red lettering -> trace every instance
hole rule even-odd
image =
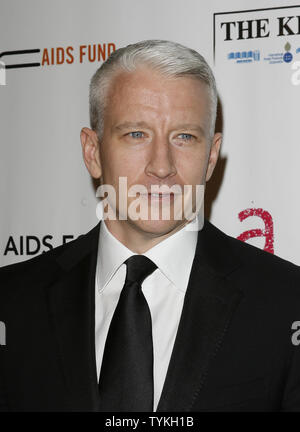
[[[264,250],[270,253],[274,254],[274,240],[273,225],[273,221],[272,217],[270,213],[260,208],[254,209],[256,208],[251,208],[241,211],[238,215],[239,219],[241,222],[249,217],[254,216],[259,216],[263,221],[266,229],[254,229],[246,231],[240,234],[237,238],[242,241],[246,241],[251,238],[256,237],[265,237],[265,243]]]

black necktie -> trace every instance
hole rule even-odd
[[[141,289],[141,285],[145,278],[153,272],[157,267],[151,260],[142,255],[134,255],[125,261],[127,268],[126,279],[110,325],[105,345],[99,381],[100,405],[100,411],[106,412],[110,411],[131,412],[153,411],[153,349],[151,317],[149,307]]]

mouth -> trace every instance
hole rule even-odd
[[[174,199],[174,193],[149,193],[142,196],[147,197],[148,197],[148,200],[161,201],[168,200],[173,201]]]

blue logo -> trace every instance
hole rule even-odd
[[[228,60],[236,60],[236,63],[247,63],[260,60],[260,51],[258,50],[250,50],[250,51],[230,52],[227,56]]]
[[[286,52],[283,56],[283,58],[284,62],[289,63],[292,61],[293,57],[293,56],[290,52]]]

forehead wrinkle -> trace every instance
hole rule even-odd
[[[185,87],[180,86],[182,78],[176,79],[177,83],[176,88],[170,89],[170,93],[165,94],[160,81],[156,83],[151,81],[152,75],[149,81],[151,88],[147,88],[149,74],[146,75],[144,88],[144,81],[138,80],[138,82],[132,79],[134,75],[139,77],[139,75],[134,74],[119,75],[111,88],[108,107],[113,109],[118,118],[117,123],[119,125],[128,121],[127,127],[150,127],[153,121],[159,120],[160,125],[164,128],[168,125],[173,129],[190,127],[191,123],[197,123],[197,130],[202,134],[204,129],[206,129],[205,124],[198,123],[196,118],[190,118],[189,113],[196,112],[198,108],[196,104],[197,100],[196,91],[192,93],[189,99],[185,98]],[[124,110],[119,104],[119,98],[126,100],[126,109]],[[128,113],[130,116],[130,110],[133,110],[134,118],[127,117]],[[200,97],[203,98],[202,89],[202,85],[198,88],[201,92]],[[110,127],[115,129],[115,125],[111,124]],[[177,126],[179,122],[181,126]]]

